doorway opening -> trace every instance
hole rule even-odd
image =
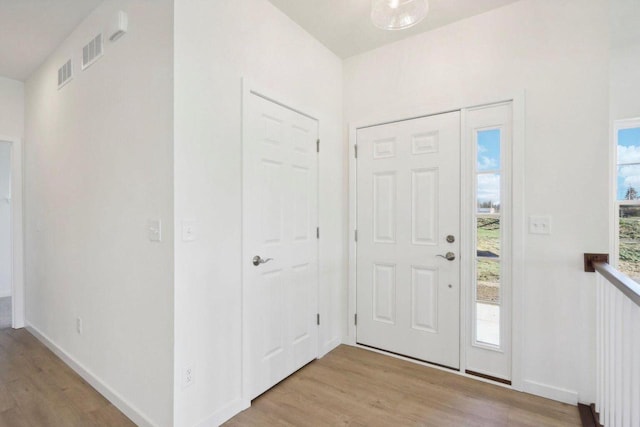
[[[351,179],[351,219],[355,233],[351,250],[350,310],[353,316],[352,343],[396,355],[507,384],[512,382],[512,320],[514,239],[512,185],[513,100],[436,114],[351,128],[351,139],[354,143]]]
[[[12,326],[12,275],[12,207],[12,189],[11,146],[9,142],[0,141],[0,329],[5,329]]]
[[[24,275],[23,262],[23,229],[22,206],[23,202],[22,181],[22,145],[19,139],[0,137],[0,328],[24,328],[24,296],[23,279]]]

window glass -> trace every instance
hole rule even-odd
[[[501,137],[499,128],[485,131],[478,132],[477,140],[477,171],[490,171],[499,170],[501,166],[500,163],[500,139]]]
[[[478,174],[477,179],[477,206],[479,214],[491,214],[500,212],[500,173],[487,173],[485,174]]]
[[[620,129],[617,134],[617,200],[634,200],[639,199],[640,187],[640,128]]]
[[[477,219],[477,256],[481,257],[498,259],[500,255],[500,217],[491,218],[493,217],[481,217]]]
[[[622,165],[617,167],[617,198],[619,201],[630,200],[636,200],[640,199],[640,165]]]
[[[477,264],[477,284],[476,301],[480,302],[498,304],[500,303],[500,265],[499,261],[492,259],[478,259]]]
[[[476,220],[476,245],[477,249],[475,291],[476,302],[475,337],[476,342],[498,347],[500,346],[500,318],[501,302],[500,279],[501,265],[500,261],[501,243],[501,131],[497,129],[477,131],[476,186],[477,203]]]
[[[477,327],[476,340],[479,342],[495,346],[500,346],[500,305],[490,304],[479,302],[476,305],[476,323]]]
[[[619,237],[618,268],[619,270],[635,280],[640,282],[640,205],[619,206]]]

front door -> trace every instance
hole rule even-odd
[[[316,228],[318,223],[317,192],[317,155],[318,121],[254,94],[250,94],[247,101],[244,127],[243,153],[243,275],[246,345],[249,367],[249,392],[251,400],[317,357],[318,255]]]
[[[460,112],[444,114],[358,129],[357,137],[357,343],[453,368],[459,368],[460,270]]]

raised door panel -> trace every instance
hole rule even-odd
[[[373,179],[373,219],[374,231],[373,229],[374,242],[379,243],[395,243],[396,239],[396,176],[395,172],[375,173]]]
[[[373,269],[373,317],[375,321],[392,324],[395,323],[396,299],[396,269],[395,265],[383,264],[374,264]]]
[[[437,245],[438,227],[438,169],[427,169],[425,170],[416,170],[412,171],[412,201],[411,205],[412,219],[412,243],[418,245]]]

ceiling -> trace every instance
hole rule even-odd
[[[370,20],[371,0],[268,0],[272,3],[337,55],[343,59],[413,35],[430,30],[512,3],[518,0],[430,0],[430,10],[426,19],[412,28],[399,31],[392,31],[382,30],[374,27]]]
[[[371,0],[268,0],[341,58],[346,58],[398,40],[512,3],[518,0],[430,0],[430,12],[425,20],[412,28],[400,31],[388,31],[377,29],[369,20]],[[24,81],[68,35],[100,4],[103,0],[0,0],[0,76]]]
[[[18,80],[25,80],[47,57],[81,23],[84,18],[100,4],[103,0],[0,0],[0,76]]]

